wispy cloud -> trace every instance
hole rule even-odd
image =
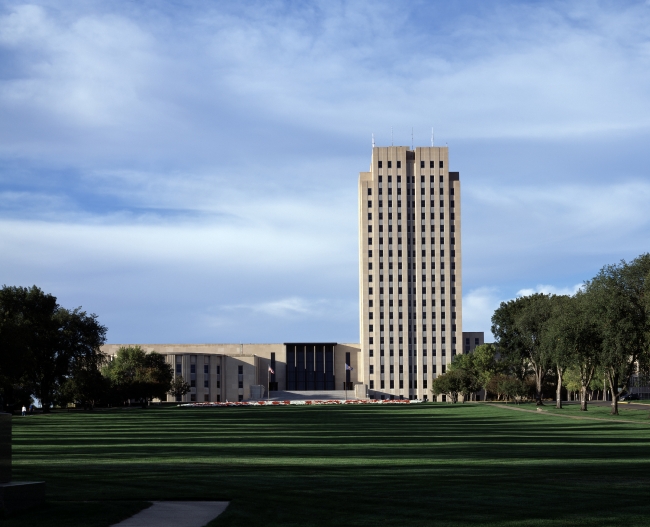
[[[463,331],[483,331],[485,334],[486,341],[490,341],[491,329],[491,318],[494,312],[498,307],[502,300],[497,287],[481,287],[470,291],[463,296]]]
[[[313,301],[298,297],[290,297],[273,301],[250,304],[243,304],[231,306],[224,306],[223,309],[230,310],[235,310],[244,309],[274,317],[304,317],[322,311],[322,306],[327,303],[325,300]]]
[[[428,144],[431,125],[435,127],[437,144],[449,142],[453,169],[461,168],[463,220],[464,327],[489,329],[489,315],[498,298],[535,284],[572,284],[588,278],[601,265],[645,251],[650,234],[647,142],[650,137],[650,12],[647,3],[539,2],[349,2],[333,0],[310,2],[64,2],[7,0],[0,8],[0,268],[6,283],[42,284],[71,305],[83,304],[102,315],[116,341],[151,340],[150,332],[174,341],[221,340],[254,333],[260,340],[282,340],[287,333],[349,339],[358,332],[357,172],[368,167],[371,131],[379,144],[389,144],[394,126],[396,144],[409,144],[413,126],[416,144]],[[219,306],[244,306],[232,312]]]
[[[524,296],[528,296],[537,293],[549,294],[554,295],[566,295],[570,296],[575,294],[581,289],[583,284],[577,284],[571,287],[558,287],[551,285],[542,285],[540,284],[533,288],[525,288],[518,291],[516,295],[519,297]]]

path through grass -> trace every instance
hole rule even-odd
[[[478,405],[423,404],[386,407],[371,406],[189,409],[176,408],[84,413],[68,413],[14,419],[14,479],[45,479],[52,514],[35,522],[26,516],[13,518],[10,525],[54,525],[67,504],[75,508],[85,501],[137,508],[149,500],[232,500],[227,512],[214,522],[214,526],[420,526],[611,525],[650,525],[650,425],[574,420]]]

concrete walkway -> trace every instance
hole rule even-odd
[[[508,406],[504,404],[483,403],[493,407],[523,412],[533,413],[534,414],[555,417],[578,420],[601,421],[619,423],[631,423],[646,426],[650,425],[650,423],[636,420],[614,419],[577,416],[565,415],[547,411],[543,409],[535,410],[521,408],[513,406]]]
[[[157,501],[150,507],[140,512],[128,519],[114,525],[113,527],[202,527],[222,513],[227,507],[229,502]]]

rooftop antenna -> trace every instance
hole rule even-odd
[[[414,146],[413,131],[413,126],[412,128],[412,150],[414,150]]]
[[[372,148],[376,147],[375,146],[374,133],[372,133]]]
[[[434,130],[432,126],[431,135],[431,145],[433,148],[434,144]]]
[[[393,128],[391,125],[391,146],[393,146]]]

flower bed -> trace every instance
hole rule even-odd
[[[179,404],[178,407],[235,407],[239,406],[248,407],[271,406],[308,405],[332,405],[355,404],[359,405],[370,404],[409,404],[422,403],[422,400],[394,399],[395,400],[361,399],[354,399],[352,400],[307,400],[285,401],[265,401],[227,402],[196,402]]]

